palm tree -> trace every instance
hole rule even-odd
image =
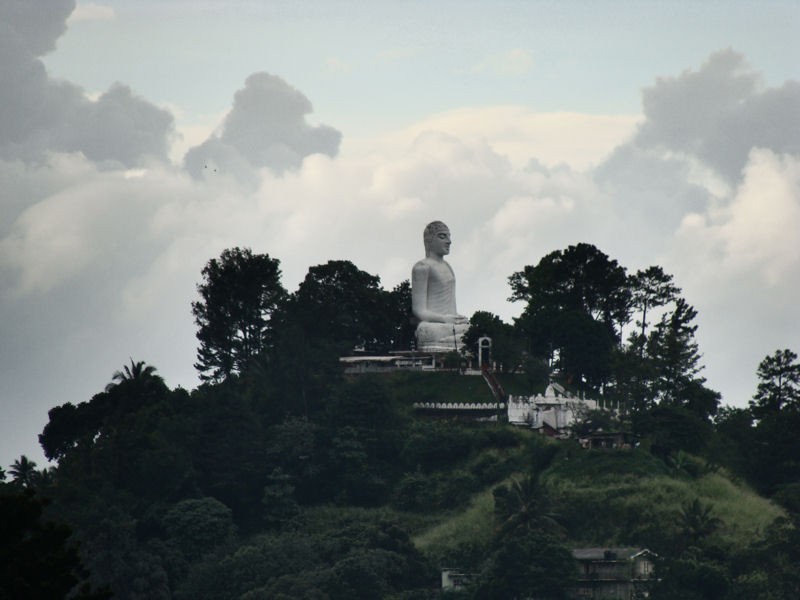
[[[107,392],[126,381],[147,383],[151,381],[156,380],[163,383],[162,377],[155,375],[156,368],[152,365],[148,365],[143,361],[135,361],[130,357],[130,366],[125,365],[122,370],[116,370],[112,376],[112,380],[105,388]]]
[[[9,471],[12,477],[12,483],[24,488],[29,488],[33,487],[37,475],[35,462],[28,459],[25,455],[21,455],[21,457],[12,464]]]
[[[682,508],[680,517],[681,529],[683,536],[693,545],[697,545],[704,539],[708,537],[712,534],[722,525],[722,521],[718,518],[712,515],[713,507],[711,504],[703,504],[697,497],[691,502],[685,503]]]
[[[527,475],[523,480],[512,479],[509,487],[501,486],[494,489],[495,515],[499,522],[497,533],[497,539],[502,539],[514,533],[535,532],[560,533],[562,528],[558,521],[560,515],[550,510],[551,502],[545,486],[541,483],[538,473]]]

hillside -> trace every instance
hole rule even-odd
[[[618,451],[584,450],[568,442],[546,442],[559,448],[552,466],[541,472],[557,521],[563,526],[564,543],[571,546],[642,546],[667,556],[680,541],[682,514],[687,506],[696,500],[710,508],[720,524],[707,541],[728,553],[763,540],[765,531],[777,519],[786,516],[785,511],[739,482],[734,482],[723,469],[704,470],[701,459],[687,457],[691,468],[670,467],[642,450]],[[443,516],[441,520],[419,532],[413,538],[418,547],[437,562],[449,564],[458,556],[459,548],[469,544],[490,545],[495,527],[492,485],[474,495],[463,509]],[[515,473],[499,483],[505,486],[525,476],[521,473]]]
[[[689,454],[682,444],[699,444],[666,420],[671,435],[645,435],[639,448],[615,451],[585,450],[571,440],[555,441],[532,431],[505,424],[422,417],[412,407],[418,401],[486,402],[492,398],[483,378],[447,373],[394,373],[389,375],[308,377],[293,389],[286,373],[259,369],[246,376],[192,390],[170,389],[152,372],[114,384],[85,403],[54,408],[40,441],[58,467],[0,486],[0,499],[14,498],[22,484],[36,498],[47,499],[45,517],[71,526],[95,590],[108,586],[116,598],[210,599],[307,598],[326,599],[439,598],[441,568],[454,566],[475,574],[474,585],[461,593],[467,598],[505,598],[522,594],[563,599],[576,572],[570,549],[589,546],[646,547],[658,555],[659,582],[651,598],[757,598],[752,589],[769,589],[775,599],[797,584],[790,573],[800,546],[790,515],[708,458],[731,440],[711,430],[701,453]],[[13,570],[21,550],[8,554],[5,569]]]

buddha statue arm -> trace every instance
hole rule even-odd
[[[451,314],[438,312],[430,308],[428,304],[430,270],[430,266],[421,261],[412,268],[412,312],[417,319],[424,322],[453,323],[467,323],[468,319],[464,316],[455,313]]]

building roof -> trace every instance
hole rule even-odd
[[[631,547],[592,547],[588,548],[578,548],[572,549],[573,556],[578,560],[595,560],[599,561],[620,560],[630,560],[641,554],[652,554],[649,550],[641,548]]]

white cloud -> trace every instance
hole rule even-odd
[[[94,3],[78,3],[75,9],[66,21],[69,26],[79,22],[96,21],[104,21],[113,20],[116,16],[112,7]]]
[[[426,132],[436,132],[451,135],[470,142],[482,141],[516,168],[523,168],[534,157],[549,168],[564,163],[576,169],[587,169],[604,160],[611,151],[634,134],[636,125],[642,118],[638,115],[594,115],[575,113],[542,113],[525,106],[495,106],[491,107],[457,109],[438,114],[403,129],[369,141],[373,146],[367,147],[365,140],[344,140],[343,144],[356,150],[390,151],[394,148],[404,148]]]
[[[310,266],[332,259],[349,259],[391,287],[409,277],[411,264],[422,255],[421,231],[426,222],[440,218],[451,226],[460,311],[489,310],[510,319],[522,307],[508,304],[507,276],[547,253],[581,241],[592,243],[631,270],[661,263],[699,311],[699,333],[711,386],[724,392],[726,401],[741,403],[754,387],[754,371],[761,357],[800,339],[795,307],[800,303],[800,258],[793,238],[800,225],[799,157],[784,139],[757,149],[760,128],[753,125],[745,167],[735,182],[723,177],[708,156],[716,130],[705,128],[675,142],[662,125],[670,120],[650,111],[644,122],[639,115],[540,114],[526,107],[508,106],[452,110],[375,139],[346,140],[338,154],[338,132],[329,128],[323,141],[304,120],[312,106],[304,95],[279,79],[261,75],[244,86],[219,131],[200,145],[209,166],[197,179],[163,161],[144,160],[141,151],[123,167],[87,153],[59,151],[50,137],[37,142],[45,149],[42,160],[27,162],[11,154],[26,148],[8,145],[0,163],[0,340],[0,400],[23,419],[16,428],[33,441],[53,404],[87,400],[129,356],[154,364],[170,385],[194,385],[194,328],[189,308],[204,263],[228,246],[247,246],[280,259],[286,287],[294,289]],[[295,147],[290,167],[279,174],[268,150],[276,142]],[[700,70],[698,76],[714,79],[724,95],[739,75],[731,69]],[[751,87],[741,93],[741,105],[769,98],[773,91]],[[649,96],[650,106],[663,106],[673,91],[657,84]],[[126,106],[151,111],[153,105],[117,90]],[[3,456],[19,447],[22,433],[4,439]],[[786,102],[771,104],[791,122],[793,108]],[[713,89],[696,80],[697,89],[708,89],[705,103],[713,107]]]
[[[713,206],[704,214],[691,213],[686,216],[677,234],[681,251],[685,253],[683,260],[693,257],[697,260],[698,274],[703,278],[734,280],[745,279],[754,284],[770,289],[780,288],[782,282],[794,280],[800,271],[800,247],[797,243],[797,233],[800,229],[800,156],[778,155],[769,150],[754,149],[743,172],[743,180],[730,202],[717,207]]]

